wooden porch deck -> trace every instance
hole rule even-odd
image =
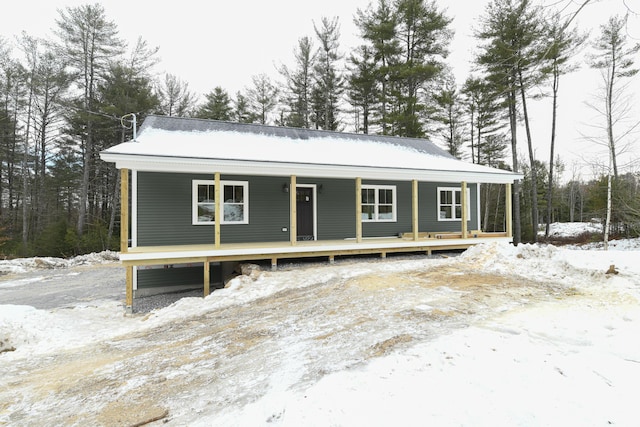
[[[368,254],[379,254],[384,258],[387,253],[410,252],[424,252],[429,255],[434,251],[464,249],[480,243],[498,241],[512,241],[505,233],[489,233],[471,232],[463,239],[461,233],[420,233],[419,239],[414,239],[410,232],[399,237],[364,238],[359,242],[355,239],[333,240],[299,241],[293,244],[289,242],[265,242],[221,244],[217,248],[214,244],[194,245],[146,246],[129,248],[120,254],[120,259],[125,266],[140,266],[185,263],[266,260],[271,260],[272,267],[276,268],[278,259],[312,257],[327,257],[330,262],[337,256]]]

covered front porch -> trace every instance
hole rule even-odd
[[[290,203],[289,241],[272,242],[221,243],[220,209],[216,209],[211,243],[193,245],[129,246],[129,208],[127,202],[121,205],[121,259],[126,268],[126,304],[129,309],[133,306],[134,267],[151,266],[170,266],[176,264],[202,264],[204,297],[210,294],[210,263],[259,260],[270,260],[272,268],[276,268],[280,259],[315,257],[326,257],[330,263],[338,256],[377,254],[384,258],[389,253],[423,252],[428,255],[435,251],[465,249],[478,243],[498,241],[511,241],[511,184],[505,184],[505,232],[491,233],[467,229],[467,182],[460,182],[462,200],[460,230],[450,232],[419,230],[418,180],[412,180],[411,229],[393,236],[381,237],[363,237],[362,178],[356,178],[354,199],[355,205],[355,237],[338,240],[298,240],[296,205],[296,191],[289,191]],[[121,200],[129,200],[129,170],[122,168],[121,173]],[[215,200],[220,200],[220,173],[214,173],[215,191]],[[297,189],[297,177],[293,174],[289,178],[289,189]]]

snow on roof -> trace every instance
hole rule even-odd
[[[163,158],[165,164],[172,161],[186,165],[190,159],[202,162],[238,162],[254,164],[257,169],[269,163],[287,164],[289,173],[296,174],[294,165],[321,166],[326,169],[336,168],[340,169],[351,168],[385,169],[384,177],[394,178],[393,171],[404,171],[408,170],[455,173],[471,173],[499,176],[498,181],[510,182],[519,177],[511,172],[465,162],[457,159],[427,140],[374,135],[354,134],[303,129],[169,117],[151,116],[146,120],[136,141],[119,144],[100,153],[103,159],[117,162],[127,155],[130,163],[147,162],[153,159]]]

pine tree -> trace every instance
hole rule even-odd
[[[465,103],[470,122],[470,137],[471,157],[473,163],[480,163],[483,156],[483,141],[489,136],[494,134],[504,127],[501,117],[501,113],[503,108],[493,87],[482,79],[475,77],[469,77],[465,82],[462,89],[462,93],[465,97]]]
[[[123,45],[121,41],[117,36],[117,26],[106,18],[103,6],[96,4],[94,5],[84,5],[60,11],[60,18],[56,20],[57,28],[57,34],[60,40],[60,50],[68,65],[74,72],[75,82],[82,93],[75,104],[84,124],[84,132],[80,133],[81,152],[83,153],[83,176],[79,198],[78,220],[76,230],[79,237],[84,232],[86,220],[91,177],[95,153],[94,142],[94,126],[96,118],[96,89],[109,64],[114,57],[122,53]]]
[[[369,133],[369,124],[374,115],[377,110],[377,101],[380,96],[380,85],[376,77],[377,68],[371,50],[368,46],[364,45],[358,48],[355,53],[348,58],[351,65],[350,74],[348,78],[348,94],[350,102],[358,110],[358,117],[361,110],[362,115],[362,125],[357,125],[356,132]]]
[[[419,93],[420,89],[425,89],[425,85],[439,75],[443,68],[443,60],[448,56],[448,45],[454,33],[449,28],[451,19],[438,9],[434,0],[428,3],[423,0],[399,0],[396,5],[397,37],[402,50],[402,62],[396,65],[399,71],[395,72],[403,78],[398,82],[398,91],[395,97],[396,107],[393,115],[393,119],[396,134],[401,136],[418,137],[424,136],[424,128],[421,119],[425,110],[424,100],[420,99]]]
[[[247,90],[247,95],[252,113],[259,123],[266,124],[269,122],[269,115],[274,109],[278,103],[278,98],[279,92],[278,88],[274,85],[266,74],[260,74],[252,77],[252,87]]]
[[[487,80],[491,81],[505,98],[505,105],[508,109],[511,133],[513,164],[514,171],[518,172],[517,145],[517,107],[521,107],[527,137],[532,185],[531,188],[536,188],[537,174],[533,150],[533,145],[529,122],[526,90],[540,82],[542,75],[540,71],[544,56],[544,46],[542,41],[546,41],[547,36],[543,30],[540,8],[533,6],[529,0],[493,0],[487,7],[481,21],[482,27],[475,35],[485,43],[480,48],[480,53],[475,61],[487,72]],[[516,180],[514,184],[514,243],[519,243],[521,238],[519,184]],[[537,193],[531,190],[531,218],[532,240],[536,242],[538,219]]]
[[[189,90],[188,84],[172,74],[166,73],[162,82],[157,88],[157,95],[160,101],[159,113],[169,116],[187,117],[193,114],[195,108],[197,97],[194,93]]]
[[[462,104],[461,98],[457,88],[453,74],[447,72],[437,85],[440,88],[433,91],[434,112],[433,119],[440,124],[438,131],[448,152],[452,155],[458,158],[463,158],[462,148],[464,141],[463,137]]]
[[[614,124],[620,119],[621,109],[623,102],[622,96],[625,86],[625,80],[638,73],[638,68],[635,68],[635,57],[640,51],[640,43],[630,44],[626,33],[627,17],[614,16],[610,18],[608,22],[600,28],[600,33],[593,46],[596,51],[591,60],[591,67],[600,70],[603,81],[604,114],[606,121],[607,144],[612,164],[613,174],[617,179],[619,173],[617,161],[617,157],[620,150],[618,138],[614,131]]]
[[[142,123],[147,115],[158,110],[160,103],[153,87],[150,70],[154,63],[153,52],[145,61],[135,62],[123,60],[112,64],[102,83],[98,86],[99,108],[103,115],[99,117],[98,127],[99,131],[96,136],[96,149],[102,150],[124,141],[134,138],[135,133],[133,129],[134,123],[137,127]],[[104,250],[112,247],[112,238],[115,227],[116,213],[120,203],[119,197],[120,175],[114,167],[103,162],[97,162],[96,168],[95,189],[92,194],[94,210],[92,217],[101,220],[93,226],[95,230],[106,225],[106,238],[98,243],[103,246],[98,248],[92,247],[91,250]],[[133,55],[140,59],[146,56],[139,51],[139,43]],[[131,113],[135,115],[136,121],[125,122],[125,118],[130,118]]]
[[[222,87],[217,86],[209,93],[205,94],[206,102],[197,109],[196,117],[206,119],[229,121],[232,119],[233,109],[229,95]]]
[[[362,38],[370,45],[374,62],[373,73],[380,86],[378,93],[377,111],[379,112],[379,122],[382,134],[389,134],[393,133],[391,122],[389,118],[391,95],[394,91],[395,83],[400,78],[395,74],[397,71],[395,65],[400,62],[401,49],[397,34],[397,21],[393,7],[388,0],[378,0],[377,8],[373,9],[370,5],[366,11],[358,10],[355,21],[360,30]]]
[[[340,111],[339,104],[341,95],[343,91],[344,79],[338,68],[338,62],[341,58],[338,51],[340,36],[338,18],[336,17],[331,20],[323,16],[319,27],[314,24],[314,29],[320,45],[317,54],[317,60],[313,70],[312,107],[311,120],[317,129],[338,130],[340,122],[339,115]]]
[[[553,192],[555,182],[554,177],[555,168],[554,163],[556,136],[557,111],[560,77],[565,74],[573,71],[578,67],[570,63],[571,57],[575,55],[578,49],[586,37],[578,35],[577,31],[568,29],[568,24],[560,20],[556,14],[550,21],[548,30],[549,38],[552,42],[545,52],[544,57],[546,63],[543,69],[543,73],[551,78],[552,108],[552,120],[549,165],[548,187],[546,196],[547,200],[546,214],[545,237],[549,237],[552,212]]]
[[[238,91],[234,103],[234,110],[232,116],[233,121],[240,123],[254,123],[258,117],[251,111],[250,102],[247,96],[242,93],[243,92]]]
[[[316,61],[316,56],[313,50],[313,43],[309,37],[303,37],[298,40],[297,48],[294,50],[295,68],[292,70],[283,65],[279,70],[280,74],[285,78],[285,83],[286,91],[284,95],[284,101],[290,110],[279,120],[280,125],[295,127],[310,128],[311,102],[312,80],[312,74]]]
[[[23,34],[19,41],[20,48],[24,52],[29,70],[27,76],[30,89],[29,106],[25,120],[28,125],[24,134],[25,149],[23,154],[25,162],[23,169],[23,195],[22,199],[23,209],[22,215],[23,223],[22,233],[23,241],[23,250],[26,254],[28,244],[54,217],[55,210],[49,208],[52,202],[48,196],[49,183],[48,174],[49,159],[54,148],[52,142],[56,137],[64,117],[62,104],[71,80],[66,70],[66,65],[45,41],[27,36]]]
[[[592,67],[601,71],[604,85],[604,114],[606,122],[606,143],[609,155],[609,165],[607,175],[607,201],[606,220],[604,230],[604,248],[608,250],[608,241],[613,208],[612,205],[614,197],[612,192],[618,178],[618,171],[617,156],[620,150],[618,137],[614,132],[614,124],[619,123],[627,111],[624,96],[624,79],[631,77],[638,73],[638,68],[634,68],[635,56],[640,50],[640,42],[629,46],[625,30],[627,23],[627,17],[622,18],[615,16],[610,18],[607,24],[601,26],[601,33],[594,46],[597,52],[591,63]],[[631,128],[632,129],[640,125],[640,121],[635,121]],[[629,131],[623,131],[623,135]]]

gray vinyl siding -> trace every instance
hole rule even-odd
[[[268,242],[289,241],[290,235],[288,231],[282,231],[283,228],[289,229],[289,208],[290,194],[283,191],[283,186],[289,182],[289,178],[276,177],[230,176],[222,175],[221,180],[240,181],[249,181],[248,198],[249,208],[249,224],[221,224],[221,243]],[[203,227],[213,230],[213,225],[195,227]]]
[[[424,232],[453,231],[461,231],[461,221],[438,221],[438,187],[451,187],[460,188],[460,183],[419,183],[418,199],[419,209],[419,230]],[[470,221],[468,221],[468,229],[473,230],[478,229],[477,192],[477,184],[468,184],[470,195],[469,207],[470,215]]]
[[[336,240],[348,238],[354,238],[356,233],[355,214],[355,180],[339,179],[321,179],[299,178],[298,183],[316,184],[317,192],[317,240]]]
[[[363,237],[379,237],[398,236],[400,233],[412,231],[412,182],[406,182],[378,181],[367,180],[363,180],[362,185],[391,185],[396,187],[396,222],[362,222],[362,229]]]
[[[191,225],[192,184],[190,175],[178,174],[143,172],[138,172],[137,177],[137,243],[141,246],[206,243],[205,228],[195,229]]]
[[[192,181],[198,179],[211,180],[214,175],[139,172],[137,178],[138,186],[137,209],[138,213],[137,238],[138,246],[204,244],[214,243],[214,225],[192,225]],[[289,206],[290,194],[282,190],[289,182],[289,177],[262,177],[222,175],[221,180],[249,182],[248,193],[249,224],[221,224],[221,243],[289,241]],[[319,179],[298,177],[298,184],[316,184],[317,228],[317,240],[328,240],[354,238],[356,233],[355,202],[355,180],[345,179]],[[363,237],[379,237],[396,236],[400,233],[412,231],[412,183],[408,181],[402,182],[365,180],[362,185],[396,185],[396,222],[362,222]],[[438,221],[437,204],[438,200],[437,187],[460,187],[460,183],[432,183],[420,182],[418,187],[419,211],[419,231],[459,231],[461,227],[460,221]],[[469,230],[478,229],[477,210],[477,184],[470,184],[470,213]]]
[[[181,266],[173,266],[166,268],[137,269],[137,289],[143,289],[157,287],[183,286],[204,287],[204,272],[202,263],[197,265]],[[210,263],[210,278],[211,288],[222,287],[222,275],[219,263]]]
[[[214,225],[192,225],[192,180],[213,180],[213,175],[138,172],[138,203],[137,242],[141,246],[198,244],[214,243]],[[281,231],[283,227],[289,227],[289,194],[282,191],[282,186],[288,180],[277,177],[261,177],[227,176],[223,175],[220,180],[249,181],[248,192],[249,224],[221,224],[221,243],[285,241],[289,240],[289,233]]]

